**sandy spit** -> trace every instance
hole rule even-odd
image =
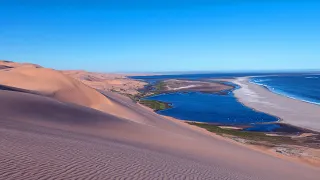
[[[236,84],[242,87],[234,92],[235,95],[241,103],[258,111],[264,112],[275,116],[280,118],[281,122],[304,128],[320,132],[320,106],[290,98],[273,93],[267,89],[263,87],[249,82],[249,78],[245,77],[243,78],[238,78],[231,81]]]

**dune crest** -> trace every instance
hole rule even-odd
[[[42,68],[41,67],[41,66],[36,64],[28,63],[18,63],[11,61],[4,60],[0,60],[0,70],[3,69],[8,68],[12,68],[23,67],[21,66],[26,67]]]
[[[75,80],[68,77],[57,71],[51,69],[41,68],[37,68],[26,66],[22,66],[20,67],[14,68],[4,71],[0,71],[0,83],[3,85],[25,89],[35,91],[47,96],[52,97],[58,100],[65,102],[69,102],[93,108],[97,108],[101,103],[106,103],[112,105],[110,101],[92,89]]]
[[[73,103],[75,104],[84,106],[99,110],[119,117],[126,118],[130,118],[130,114],[124,112],[123,108],[117,104],[113,103],[110,99],[106,97],[94,89],[71,77],[58,71],[52,69],[42,68],[41,66],[29,64],[22,64],[4,61],[0,61],[0,65],[5,68],[0,69],[0,84],[3,85],[27,90],[34,91],[42,95],[56,99],[63,102]]]

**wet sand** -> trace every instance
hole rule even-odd
[[[234,83],[242,87],[234,92],[235,95],[241,103],[258,111],[264,112],[269,114],[280,118],[282,123],[285,123],[319,132],[320,132],[320,106],[313,104],[301,101],[276,94],[263,87],[249,82],[247,78],[238,78],[234,80],[230,80]]]

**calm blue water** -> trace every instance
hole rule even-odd
[[[173,108],[166,110],[157,112],[160,114],[173,117],[178,119],[187,120],[197,121],[202,122],[223,124],[230,125],[249,125],[258,123],[271,122],[277,121],[277,118],[266,114],[254,111],[238,102],[232,93],[227,95],[208,94],[202,93],[193,92],[191,93],[176,93],[164,94],[146,98],[154,101],[155,100],[173,103]]]
[[[258,84],[262,85],[266,87],[271,91],[278,94],[303,101],[320,105],[320,75],[306,75],[294,76],[290,75],[292,76],[278,76],[262,77],[252,78],[251,81],[257,84]]]
[[[228,93],[227,95],[209,94],[197,93],[172,93],[170,94],[164,94],[146,98],[148,99],[157,100],[172,103],[174,108],[157,112],[160,114],[173,117],[178,119],[229,125],[245,125],[252,126],[244,130],[253,131],[267,132],[276,131],[282,128],[277,124],[271,124],[279,119],[261,112],[257,112],[239,103],[232,93]],[[162,80],[169,79],[186,79],[197,80],[215,78],[230,78],[248,76],[265,76],[250,79],[253,82],[262,85],[268,88],[273,92],[294,98],[314,103],[320,103],[320,75],[279,74],[281,76],[269,76],[276,74],[266,73],[262,74],[252,73],[237,73],[223,74],[196,74],[174,75],[148,76],[136,76],[131,78],[140,79],[152,83]]]

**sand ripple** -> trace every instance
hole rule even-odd
[[[60,131],[48,133],[42,132],[33,133],[7,128],[0,128],[0,133],[1,137],[0,142],[1,146],[0,157],[0,179],[13,180],[20,180],[37,179],[41,180],[68,179],[86,179],[90,180],[107,179],[250,179],[247,177],[237,176],[231,173],[215,167],[207,166],[191,160],[172,156],[165,154],[118,143],[109,140],[95,139],[91,139],[88,137],[76,138],[72,136],[72,133],[64,133]]]

